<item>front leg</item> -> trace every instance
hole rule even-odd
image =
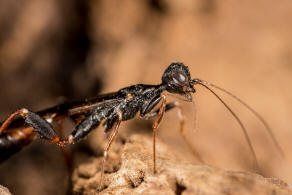
[[[158,127],[161,122],[165,112],[166,98],[166,96],[165,95],[161,95],[162,103],[161,103],[157,117],[155,119],[153,126],[153,170],[155,174],[156,172],[156,136]]]
[[[159,112],[159,107],[158,109],[152,112],[145,114],[142,118],[146,119],[147,120],[153,118],[157,116]],[[165,106],[165,112],[169,111],[170,110],[171,110],[177,106],[177,102],[170,102],[172,103],[167,103]]]
[[[142,118],[147,114],[149,114],[156,105],[160,102],[162,97],[160,96],[162,95],[157,95],[157,96],[150,100],[149,103],[145,104],[141,109],[140,113],[140,117],[142,117]]]
[[[140,112],[140,117],[143,118],[143,117],[147,118],[156,116],[153,126],[153,170],[155,174],[156,172],[156,137],[157,129],[162,119],[165,112],[166,102],[166,96],[162,94],[160,94],[152,99],[149,103],[143,106]],[[162,99],[162,102],[158,111],[156,112],[150,113],[151,111]],[[169,109],[171,109],[172,106],[171,105]],[[148,116],[151,115],[152,113],[152,116]]]
[[[165,112],[166,112],[174,108],[177,108],[177,115],[179,119],[180,125],[180,133],[184,140],[194,156],[200,163],[205,163],[203,159],[199,153],[192,145],[191,141],[189,140],[187,134],[186,136],[184,125],[185,127],[185,118],[182,107],[181,107],[180,103],[176,101],[176,102],[167,103],[165,107]],[[155,111],[145,114],[144,118],[147,119],[149,119],[155,117],[159,114],[159,111],[160,109],[155,110]]]

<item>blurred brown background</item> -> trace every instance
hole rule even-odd
[[[173,61],[180,61],[189,66],[192,76],[210,81],[229,90],[247,102],[269,122],[286,154],[284,161],[276,150],[261,123],[244,108],[230,98],[222,96],[242,119],[246,125],[254,145],[264,175],[268,177],[277,177],[292,184],[292,121],[292,94],[291,90],[292,78],[292,2],[287,0],[277,2],[270,0],[247,1],[189,0],[145,0],[137,1],[89,0],[85,1],[71,0],[33,0],[23,1],[0,1],[0,117],[2,121],[9,113],[21,107],[25,107],[35,111],[69,100],[78,99],[116,90],[129,85],[139,83],[158,84],[166,67]],[[187,117],[187,130],[190,138],[208,164],[226,169],[252,171],[252,158],[239,126],[223,106],[203,88],[198,87],[195,97],[198,113],[198,127],[194,133],[194,111],[191,104],[183,103]],[[58,147],[43,141],[36,141],[0,166],[0,184],[6,186],[15,194],[66,194],[68,176],[62,153]],[[159,131],[159,138],[166,142],[188,160],[195,161],[179,134],[176,112],[172,111],[167,114]],[[123,123],[121,132],[145,130],[151,135],[151,124],[138,121]],[[89,146],[94,146],[96,139],[91,134]]]

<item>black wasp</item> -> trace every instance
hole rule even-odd
[[[263,123],[280,153],[283,154],[271,130],[263,118],[253,109],[240,99],[224,89],[208,82],[198,79],[192,79],[187,66],[182,63],[174,62],[165,71],[162,76],[162,83],[158,85],[152,85],[138,84],[123,88],[116,92],[77,102],[61,104],[51,108],[37,112],[32,112],[25,108],[19,110],[10,114],[0,127],[0,153],[1,151],[0,161],[4,161],[11,155],[23,147],[28,144],[38,136],[43,139],[61,146],[65,146],[68,144],[74,144],[84,137],[103,122],[105,128],[105,132],[111,132],[108,142],[104,150],[104,154],[101,173],[101,183],[104,170],[104,164],[110,148],[118,133],[118,129],[121,122],[134,118],[139,113],[140,118],[154,118],[153,131],[153,171],[156,172],[156,156],[155,143],[157,129],[166,111],[177,108],[181,126],[180,131],[183,136],[189,145],[184,132],[184,118],[181,107],[178,102],[167,103],[166,98],[166,92],[183,96],[187,101],[192,102],[192,94],[196,92],[195,85],[200,85],[204,87],[217,97],[230,112],[238,122],[243,132],[256,163],[257,166],[256,156],[245,128],[243,124],[238,117],[214,91],[209,87],[213,87],[222,91],[234,98],[250,110]],[[51,123],[61,121],[66,117],[70,117],[77,125],[67,139],[61,140],[52,127]],[[200,156],[193,149],[193,153],[198,157]],[[160,104],[159,108],[155,111],[155,106]]]

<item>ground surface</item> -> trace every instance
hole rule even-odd
[[[180,160],[170,149],[168,146],[161,142],[157,142],[157,173],[153,175],[152,138],[139,135],[133,135],[125,140],[120,139],[115,145],[106,164],[105,175],[101,187],[100,195],[111,194],[157,194],[190,195],[201,194],[216,195],[225,194],[234,195],[255,194],[260,195],[273,194],[284,195],[292,194],[292,186],[278,179],[270,178],[265,178],[259,175],[251,173],[225,170],[206,165],[196,164]],[[87,162],[82,164],[74,171],[73,178],[73,192],[77,194],[95,194],[99,186],[101,158],[92,158]]]
[[[11,195],[11,194],[8,189],[3,186],[0,185],[0,195]]]

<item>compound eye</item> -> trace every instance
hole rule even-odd
[[[177,73],[173,75],[173,81],[177,84],[181,85],[182,86],[186,84],[187,82],[188,84],[187,79],[186,75],[185,75],[181,73]]]

